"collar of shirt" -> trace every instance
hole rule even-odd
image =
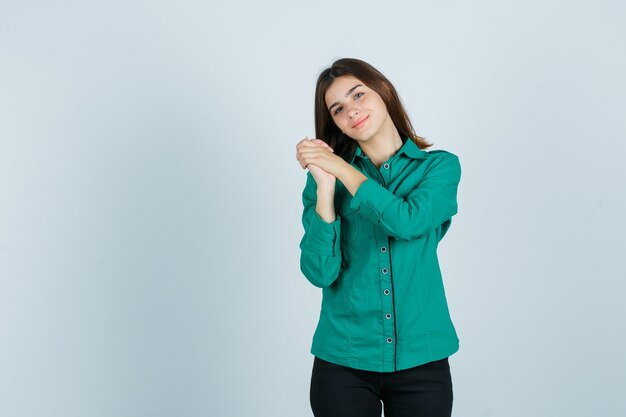
[[[409,138],[405,138],[403,144],[396,154],[404,154],[411,158],[416,159],[421,159],[427,157],[427,152],[421,149],[416,145],[414,141]],[[363,158],[367,158],[367,155],[364,154],[360,146],[357,144],[355,152],[353,156],[350,161],[351,164],[356,157]]]

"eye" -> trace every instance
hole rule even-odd
[[[356,93],[354,97],[357,98],[359,98],[363,95],[365,94],[363,92],[359,92],[357,93]]]
[[[341,107],[338,106],[334,111],[334,113],[335,115],[339,113],[341,111]]]

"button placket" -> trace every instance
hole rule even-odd
[[[382,334],[385,340],[384,346],[385,346],[383,355],[386,361],[395,362],[395,325],[392,314],[394,310],[392,293],[391,289],[392,279],[391,261],[390,257],[391,253],[389,238],[383,231],[378,231],[377,236],[379,261],[378,268],[380,280],[381,302],[381,316],[384,317],[382,321]],[[383,171],[382,176],[388,176],[388,171]]]

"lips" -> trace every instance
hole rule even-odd
[[[366,116],[358,120],[357,121],[352,127],[355,128],[359,128],[364,125],[367,120],[369,116]]]

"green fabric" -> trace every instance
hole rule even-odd
[[[381,372],[398,371],[450,356],[459,349],[459,341],[448,310],[437,254],[437,246],[450,227],[452,216],[457,213],[457,191],[461,174],[459,159],[452,153],[443,150],[423,151],[411,139],[405,139],[403,146],[378,169],[358,147],[350,164],[368,177],[352,196],[338,179],[335,188],[335,208],[338,218],[332,223],[326,223],[316,212],[316,182],[309,171],[302,195],[304,234],[299,246],[301,250],[300,269],[310,283],[323,289],[320,318],[312,340],[311,353],[327,361],[358,369]]]

